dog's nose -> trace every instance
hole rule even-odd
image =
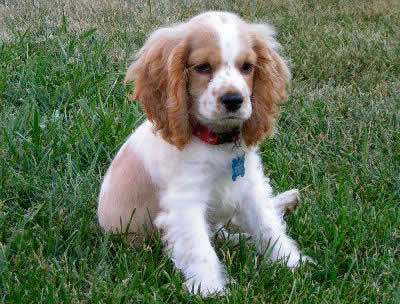
[[[241,94],[235,93],[229,92],[231,93],[227,93],[220,97],[220,100],[224,105],[227,110],[232,112],[238,110],[243,102],[243,98]]]

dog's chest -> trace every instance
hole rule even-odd
[[[208,203],[208,217],[210,222],[215,223],[219,223],[228,221],[234,214],[237,208],[240,197],[240,182],[233,182],[229,173],[224,170],[218,178],[216,178],[214,183],[213,183],[210,195],[210,199]]]

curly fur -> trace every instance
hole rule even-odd
[[[261,141],[267,136],[272,136],[274,129],[275,117],[278,112],[278,104],[286,98],[286,94],[285,89],[290,79],[290,73],[286,65],[281,57],[263,41],[259,34],[255,34],[254,41],[254,49],[257,55],[257,62],[255,68],[254,85],[253,89],[252,102],[253,110],[250,119],[244,123],[242,131],[243,137],[247,145],[254,145]]]

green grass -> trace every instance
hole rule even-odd
[[[223,1],[217,4],[210,0],[198,5],[189,1],[163,2],[84,1],[74,9],[71,1],[44,1],[1,4],[0,77],[0,301],[6,303],[248,303],[400,303],[400,43],[400,6],[398,1],[284,1]],[[134,128],[145,118],[138,104],[127,101],[122,81],[129,57],[143,42],[148,32],[163,23],[179,21],[206,9],[226,9],[236,11],[248,20],[268,21],[277,27],[285,56],[290,58],[293,77],[289,100],[281,108],[278,134],[261,146],[265,170],[277,192],[299,187],[302,197],[301,206],[288,221],[288,232],[319,265],[306,265],[293,272],[278,264],[272,264],[256,255],[253,247],[243,241],[237,246],[222,240],[217,242],[216,249],[230,276],[237,283],[229,285],[230,295],[204,300],[185,291],[181,275],[163,254],[159,235],[148,239],[139,250],[117,238],[102,234],[96,221],[95,210],[100,181],[115,152]]]

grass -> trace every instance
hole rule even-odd
[[[36,1],[0,2],[0,302],[5,303],[332,303],[400,303],[400,44],[400,4],[396,1],[233,1],[193,3],[189,1],[168,2],[111,0],[57,1]],[[248,20],[267,21],[277,26],[285,57],[290,57],[293,80],[288,101],[281,108],[278,134],[261,146],[265,169],[277,191],[300,188],[302,197],[301,206],[288,221],[288,232],[318,264],[305,266],[293,272],[277,264],[272,264],[256,255],[253,247],[243,241],[237,246],[223,240],[216,243],[217,252],[235,283],[229,286],[230,294],[220,298],[203,299],[186,293],[180,274],[163,254],[159,236],[149,238],[138,251],[118,238],[102,234],[96,222],[96,200],[102,175],[119,147],[130,133],[144,118],[141,108],[126,99],[122,81],[129,57],[143,42],[150,30],[166,22],[177,22],[206,9],[223,9],[235,11]]]

